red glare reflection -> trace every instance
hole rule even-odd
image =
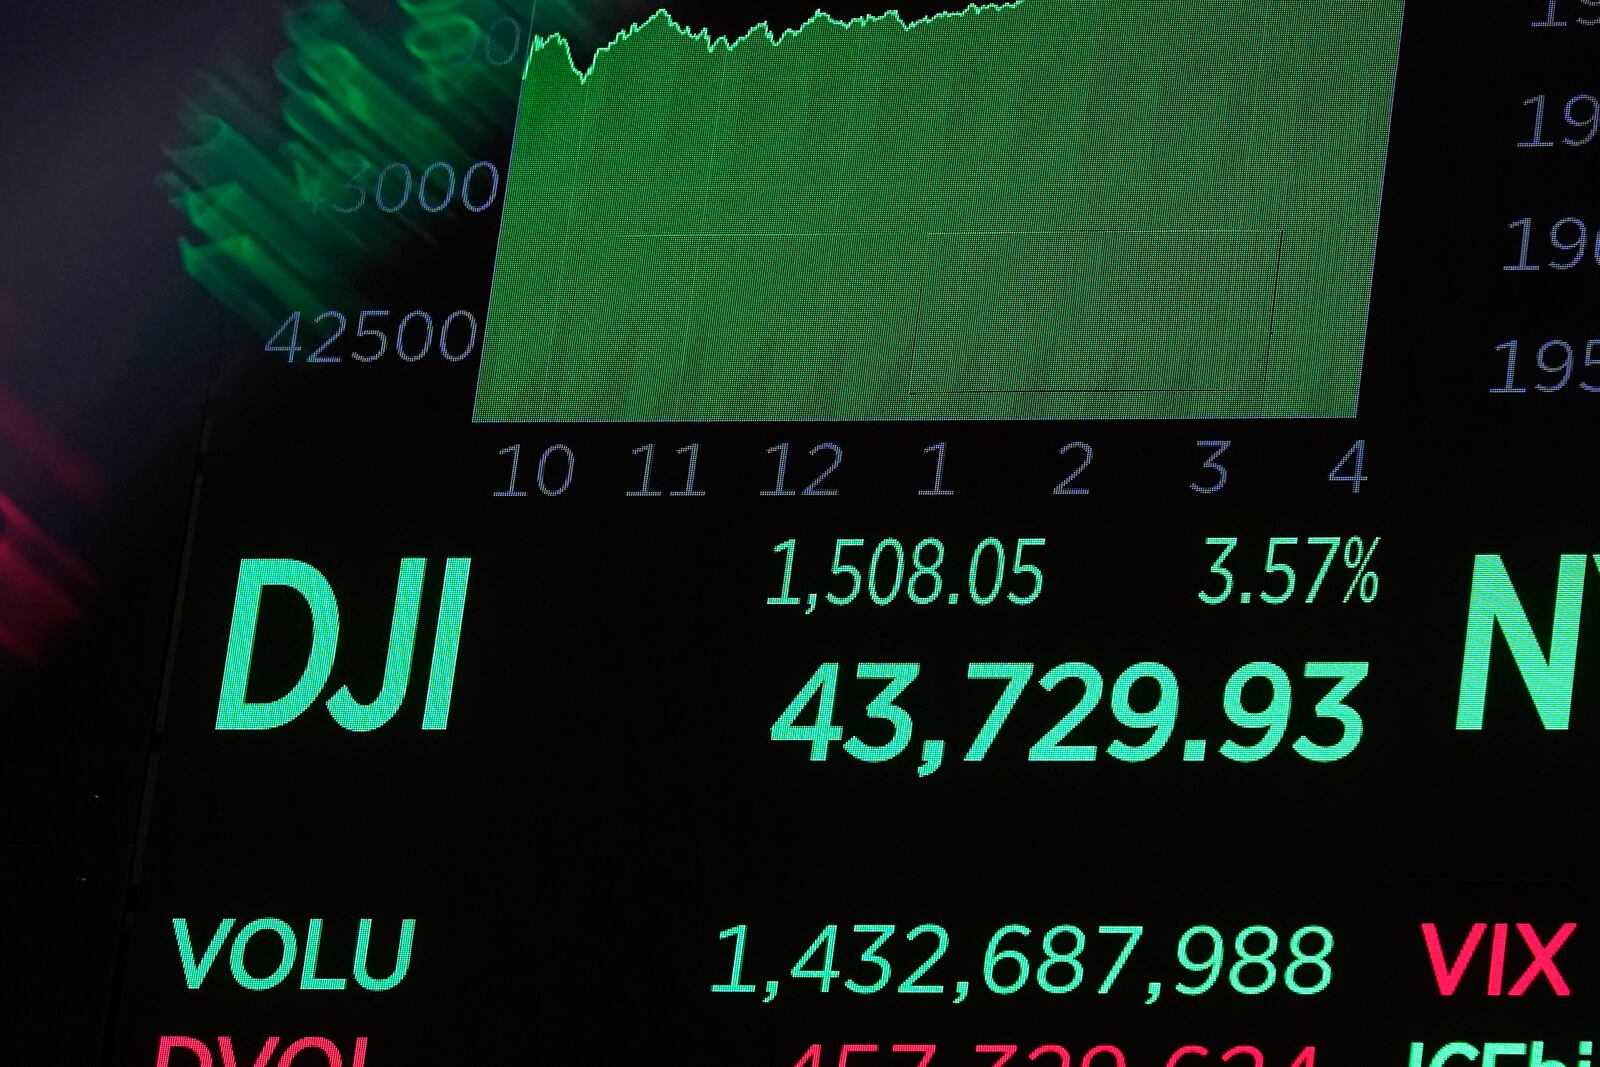
[[[94,585],[88,570],[35,523],[6,495],[0,492],[0,650],[30,664],[37,663],[49,642],[62,628],[81,617],[80,596]]]

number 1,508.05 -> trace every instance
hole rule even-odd
[[[945,544],[939,538],[925,537],[908,549],[900,539],[886,536],[869,550],[863,538],[838,538],[834,542],[827,589],[806,592],[803,598],[795,593],[795,573],[799,549],[793,537],[774,546],[773,551],[782,557],[782,573],[778,593],[765,599],[769,606],[803,606],[809,615],[820,605],[842,606],[869,601],[880,607],[900,600],[916,605],[972,603],[984,607],[999,602],[1022,606],[1036,602],[1043,590],[1045,576],[1040,566],[1029,557],[1045,547],[1045,538],[1017,538],[1011,546],[995,536],[983,538],[969,552],[947,553]]]

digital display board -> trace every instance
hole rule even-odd
[[[1598,2],[1533,0],[1466,6],[1392,0],[1022,0],[993,4],[639,4],[376,0],[270,8],[176,100],[157,202],[192,299],[175,333],[206,365],[193,449],[160,543],[172,570],[140,689],[122,689],[124,788],[109,791],[109,924],[80,980],[88,1063],[127,1067],[436,1067],[463,1063],[817,1067],[1589,1067],[1596,1060],[1595,619],[1600,546],[1589,471],[1600,439]],[[92,647],[54,669],[92,676]]]

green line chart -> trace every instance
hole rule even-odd
[[[1398,0],[1191,0],[1015,0],[904,23],[895,13],[840,21],[819,13],[798,29],[774,36],[762,25],[734,42],[685,29],[663,11],[619,35],[580,72],[561,37],[537,39],[524,75],[474,413],[479,422],[1134,417],[1139,418],[1353,416],[1358,397],[1403,4]]]

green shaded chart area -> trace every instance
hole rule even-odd
[[[734,43],[687,32],[662,11],[611,42],[582,75],[559,37],[536,42],[524,79],[476,400],[477,421],[1319,416],[1355,414],[1403,5],[1397,0],[1193,0],[1019,0],[905,24],[894,14],[840,22],[821,14],[775,40],[762,26]]]

